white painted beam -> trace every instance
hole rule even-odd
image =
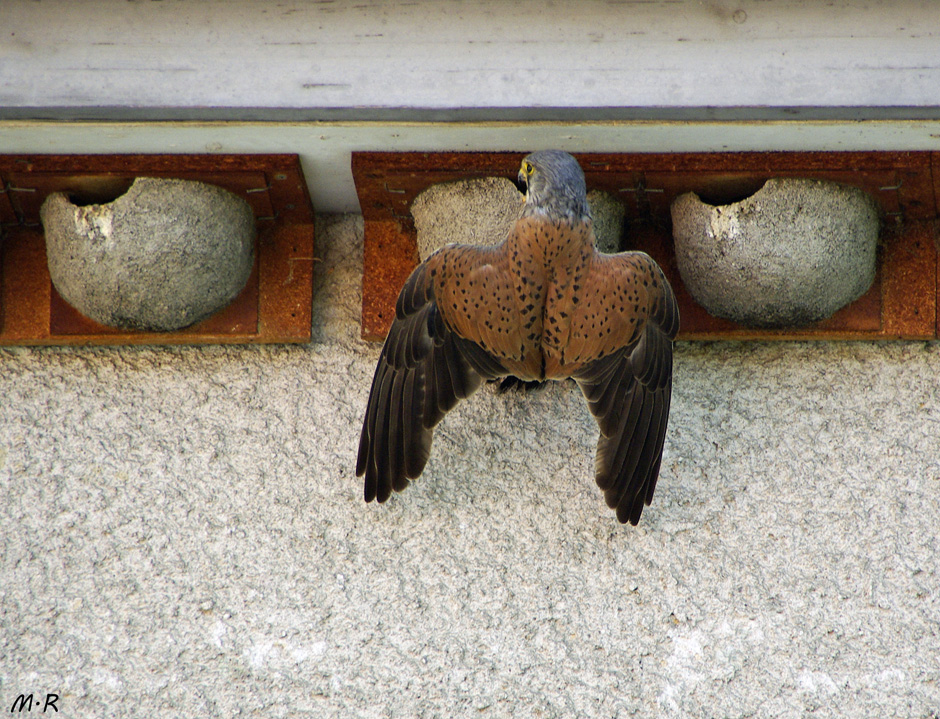
[[[0,121],[0,153],[299,153],[317,211],[357,211],[358,204],[350,168],[351,152],[359,150],[410,151],[527,151],[555,147],[575,152],[698,152],[791,150],[795,151],[898,150],[940,150],[940,120],[928,121],[809,122],[801,121],[751,122],[459,123],[414,123],[350,122],[340,123],[146,122],[122,123],[34,121]]]
[[[345,1],[175,0],[171,2],[4,0],[0,4],[0,108],[249,108],[357,109],[364,118],[372,108],[506,108],[713,107],[930,107],[940,104],[940,15],[936,3],[915,0],[809,3],[792,0],[674,0],[553,2],[539,0]]]

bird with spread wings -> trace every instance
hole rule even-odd
[[[439,249],[413,271],[397,299],[396,314],[378,361],[364,419],[355,473],[364,477],[364,500],[383,502],[421,474],[429,457],[433,429],[448,411],[479,388],[483,381],[512,376],[524,381],[575,379],[600,429],[595,462],[595,480],[621,523],[637,524],[644,506],[651,503],[659,471],[671,399],[673,342],[680,324],[674,295],[659,266],[642,251],[607,255],[597,252],[583,173],[575,158],[560,150],[534,151],[523,160],[518,179],[527,187],[522,213],[504,241],[495,247],[451,244]]]

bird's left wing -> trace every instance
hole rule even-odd
[[[473,393],[483,381],[508,374],[501,361],[478,343],[460,335],[446,319],[439,306],[440,273],[450,252],[459,251],[465,265],[471,264],[466,248],[445,247],[416,268],[405,284],[397,300],[396,313],[376,368],[361,434],[356,469],[357,476],[365,475],[364,500],[384,502],[393,490],[400,491],[421,474],[429,456],[433,428],[457,402]]]

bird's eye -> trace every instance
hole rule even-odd
[[[527,176],[533,174],[534,170],[534,168],[530,163],[526,162],[523,165],[523,167],[524,171]]]

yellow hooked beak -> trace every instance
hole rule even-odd
[[[525,188],[525,198],[528,198],[529,183],[529,179],[535,171],[533,166],[528,161],[523,161],[517,176],[518,184],[521,190],[523,185]]]

